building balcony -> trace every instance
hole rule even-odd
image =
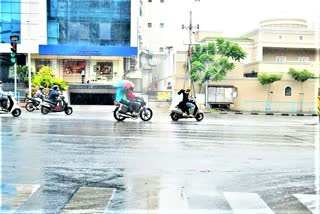
[[[305,69],[309,71],[314,73],[319,72],[315,69],[319,66],[319,63],[311,62],[307,62],[289,61],[283,62],[267,61],[263,61],[261,62],[255,62],[246,64],[244,67],[245,72],[253,72],[251,71],[258,72],[265,72],[274,73],[276,72],[285,73],[289,71],[289,68],[293,68],[298,70],[302,70]]]

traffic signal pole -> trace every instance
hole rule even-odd
[[[11,61],[14,65],[14,95],[16,98],[17,94],[17,41],[19,40],[19,36],[15,35],[11,35],[13,36],[10,36],[11,44],[11,59],[10,59]]]

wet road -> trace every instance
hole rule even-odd
[[[1,154],[2,200],[1,208],[3,213],[50,213],[298,213],[319,213],[319,199],[316,191],[319,180],[319,155],[318,151],[319,126],[317,117],[220,114],[206,114],[203,122],[197,122],[193,119],[172,122],[167,112],[160,112],[154,109],[154,116],[148,123],[141,120],[126,120],[122,122],[116,122],[112,115],[113,106],[75,106],[74,113],[70,116],[60,113],[43,115],[39,112],[30,113],[23,110],[22,115],[18,118],[14,118],[9,115],[0,115],[1,127]]]

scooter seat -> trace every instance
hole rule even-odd
[[[46,99],[44,99],[44,102],[47,102],[51,104],[56,104],[56,103],[50,100]]]

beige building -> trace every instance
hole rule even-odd
[[[305,69],[319,76],[319,31],[308,27],[305,19],[298,19],[286,18],[284,19],[272,19],[261,21],[258,28],[238,38],[224,38],[239,44],[247,54],[247,58],[236,64],[236,68],[227,75],[223,81],[217,82],[209,82],[207,102],[211,107],[222,106],[238,111],[263,112],[307,113],[317,113],[317,98],[319,91],[319,79],[308,80],[302,84],[293,79],[288,73],[290,67],[299,70]],[[176,60],[175,91],[184,86],[185,81],[189,86],[188,77],[185,78],[185,71],[183,67],[186,61],[185,52],[181,53],[177,53]],[[281,80],[268,85],[262,85],[257,78],[257,74],[265,72],[268,73],[281,73],[283,76]],[[203,43],[214,42],[216,38],[223,35],[210,32],[199,32],[194,36],[198,42]],[[204,86],[199,94],[205,93]],[[199,93],[199,88],[195,85],[197,93]],[[204,103],[205,99],[197,100]]]

